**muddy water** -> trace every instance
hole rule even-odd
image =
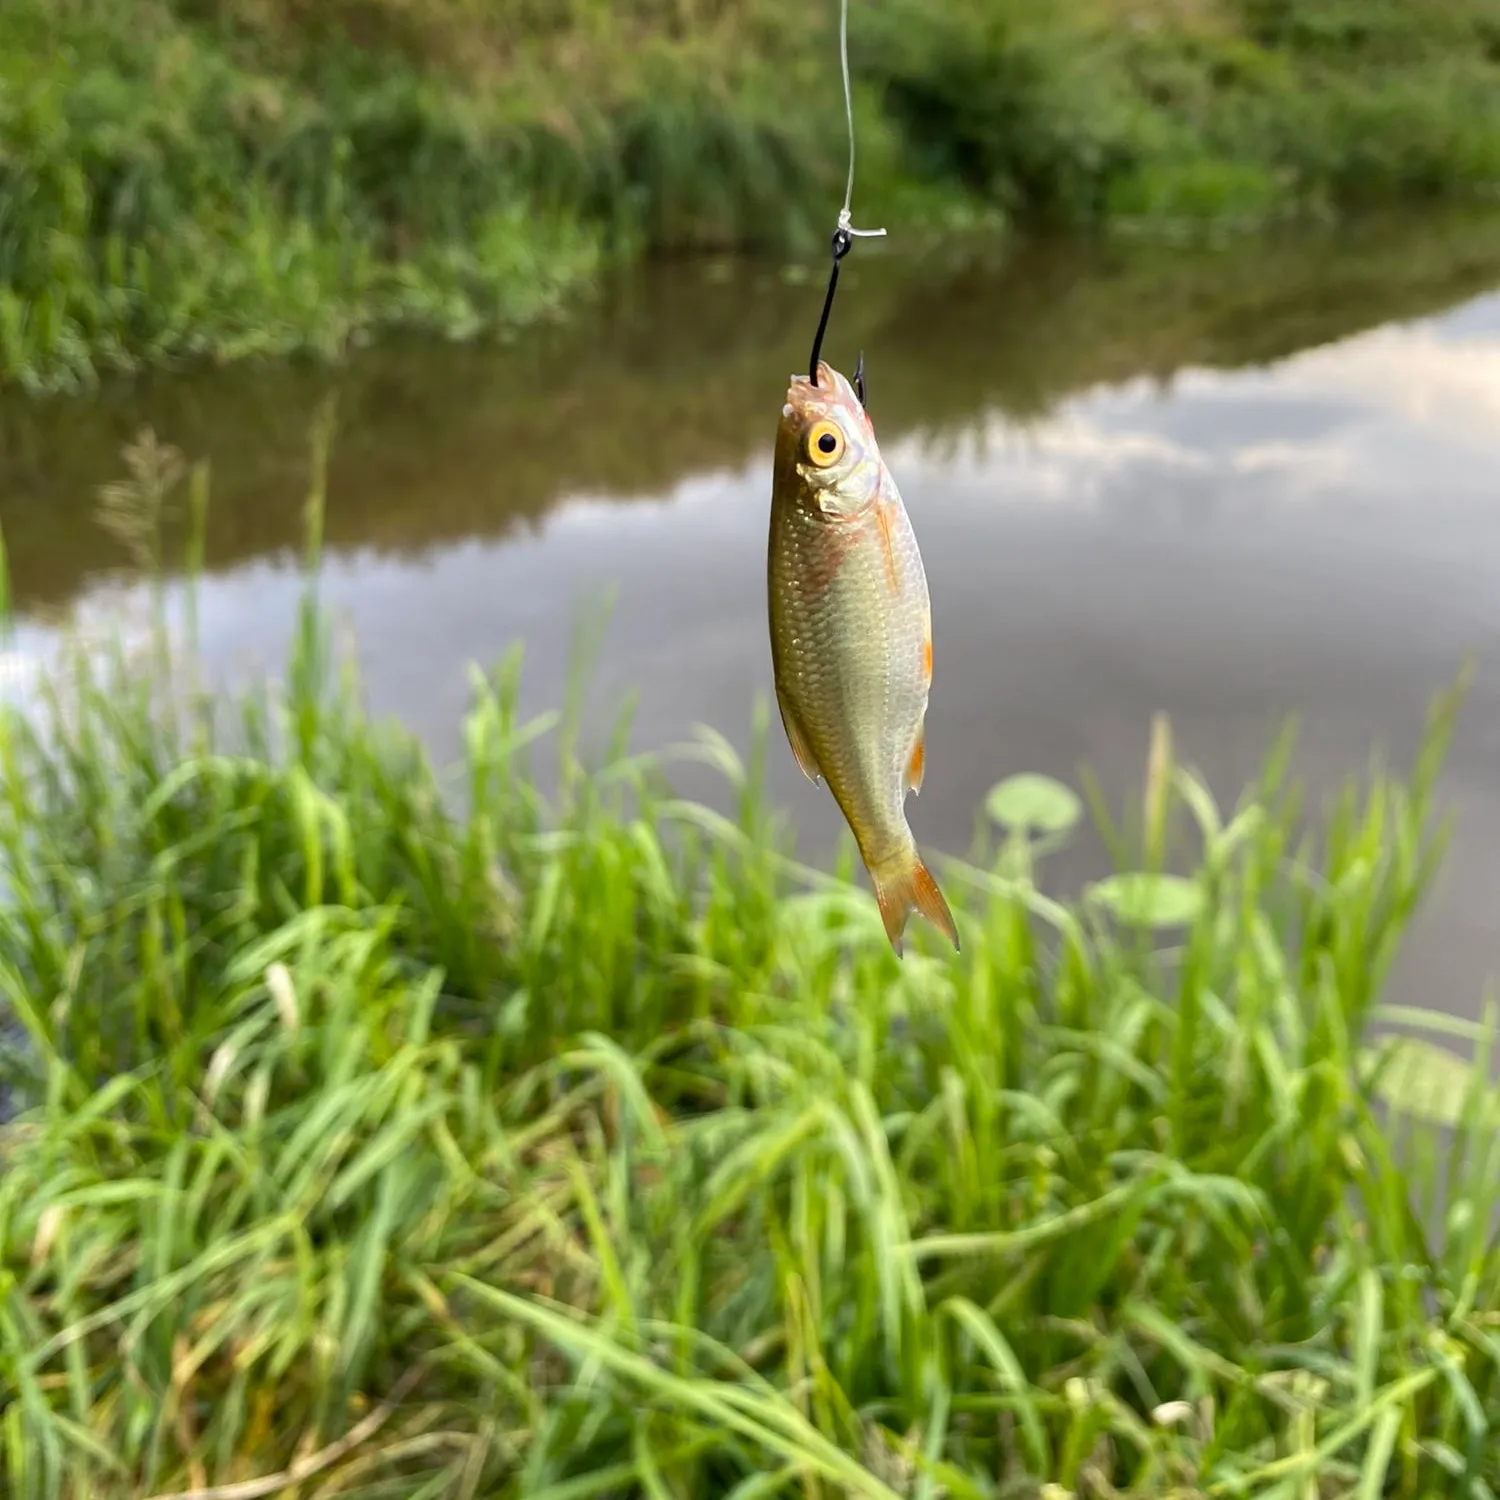
[[[1366,765],[1376,743],[1399,765],[1413,750],[1430,700],[1472,654],[1479,668],[1444,783],[1460,827],[1442,882],[1406,952],[1397,980],[1402,998],[1472,1014],[1500,953],[1500,220],[1455,217],[1374,222],[1211,249],[1037,247],[1007,255],[968,247],[904,261],[861,249],[849,262],[827,352],[847,369],[866,350],[872,415],[920,537],[934,602],[935,664],[926,788],[910,814],[921,842],[962,853],[986,788],[1009,771],[1093,769],[1114,798],[1138,788],[1153,713],[1170,713],[1181,752],[1231,801],[1289,714],[1301,722],[1298,769],[1315,800]],[[497,348],[388,343],[335,372],[288,366],[158,379],[47,404],[0,398],[0,518],[10,551],[21,628],[6,670],[13,687],[44,667],[63,626],[107,629],[144,594],[118,544],[94,523],[95,486],[122,473],[120,447],[143,426],[213,466],[213,514],[199,612],[212,667],[226,680],[281,662],[291,633],[309,418],[324,394],[338,392],[340,431],[330,477],[325,598],[357,631],[371,706],[416,726],[444,759],[456,752],[468,665],[524,640],[528,705],[559,701],[578,607],[612,592],[616,603],[592,682],[601,711],[635,688],[637,743],[665,744],[705,721],[744,743],[755,697],[770,691],[762,580],[771,438],[788,374],[803,367],[821,287],[782,268],[721,264],[662,268],[621,282],[569,322]],[[780,739],[773,741],[772,792],[797,818],[805,849],[830,849],[841,829],[830,798],[803,782]],[[1087,847],[1051,871],[1061,888],[1093,872]]]

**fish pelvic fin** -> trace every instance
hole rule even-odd
[[[950,940],[956,952],[960,947],[956,925],[950,909],[936,880],[914,845],[894,858],[868,867],[885,929],[894,950],[900,957],[903,952],[903,934],[910,913],[914,908]]]
[[[920,794],[925,773],[925,726],[919,726],[912,750],[909,758],[906,776],[906,787],[911,794]]]
[[[795,714],[778,685],[776,693],[778,704],[786,735],[795,759],[806,777],[816,785],[822,781],[822,773],[815,756]]]

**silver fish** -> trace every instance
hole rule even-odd
[[[777,698],[787,739],[805,775],[826,782],[853,833],[871,879],[888,937],[898,955],[911,909],[921,912],[958,947],[956,924],[942,892],[920,855],[905,814],[907,792],[920,792],[925,772],[925,718],[932,675],[932,632],[928,590],[917,542],[894,479],[882,459],[868,415],[847,378],[820,361],[816,385],[807,376],[792,377],[777,434],[768,555],[770,637]]]

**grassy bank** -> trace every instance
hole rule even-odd
[[[779,247],[820,254],[845,165],[832,7],[793,0],[578,0],[543,8],[522,0],[337,0],[314,8],[279,0],[9,0],[0,12],[0,379],[55,386],[140,362],[340,349],[381,324],[415,323],[461,334],[541,317],[613,255],[705,247]],[[1393,197],[1474,192],[1500,183],[1500,27],[1485,0],[1100,0],[1062,7],[1045,0],[855,0],[852,32],[861,124],[860,210],[911,240],[942,229],[990,222],[1230,224]]]
[[[0,995],[26,1037],[7,1062],[19,1116],[0,1131],[0,1486],[8,1496],[134,1500],[244,1482],[233,1494],[398,1497],[1175,1497],[1491,1496],[1500,1485],[1500,1259],[1495,1238],[1500,1097],[1484,1080],[1490,1028],[1476,1028],[1480,1067],[1370,1040],[1383,978],[1437,860],[1431,794],[1457,701],[1443,699],[1407,784],[1377,776],[1308,823],[1278,755],[1236,809],[1220,809],[1159,740],[1138,816],[1105,820],[1124,875],[1068,908],[1042,894],[1046,855],[1081,812],[1062,786],[1009,781],[991,797],[992,835],[940,869],[963,931],[957,960],[918,934],[898,965],[863,886],[800,867],[749,763],[709,736],[693,752],[725,773],[722,812],[675,799],[662,762],[579,746],[576,703],[550,723],[516,721],[515,662],[477,678],[457,779],[438,778],[405,732],[370,722],[329,644],[315,594],[322,500],[313,493],[303,627],[284,691],[217,708],[189,692],[188,655],[79,662],[45,714],[0,713]],[[110,496],[110,524],[153,553],[154,507],[128,486]],[[558,768],[556,795],[544,801],[527,765],[544,736]],[[1462,1024],[1406,1014],[1407,1029],[1464,1036]]]

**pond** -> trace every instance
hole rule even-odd
[[[1011,771],[1095,772],[1113,799],[1138,792],[1154,713],[1170,714],[1180,753],[1230,802],[1291,714],[1301,725],[1296,766],[1315,803],[1368,764],[1373,746],[1404,767],[1432,699],[1473,655],[1478,667],[1443,786],[1459,824],[1449,862],[1397,971],[1400,998],[1474,1014],[1500,950],[1500,216],[1469,211],[1302,229],[1209,247],[1129,242],[957,248],[906,257],[861,245],[848,262],[825,353],[846,370],[866,351],[872,416],[918,534],[933,596],[935,659],[926,784],[909,817],[925,850],[964,853],[986,789]],[[222,681],[281,662],[291,637],[311,413],[329,390],[339,396],[323,596],[357,633],[370,705],[421,730],[441,760],[455,754],[469,666],[525,641],[527,707],[559,703],[580,606],[615,596],[591,682],[602,712],[636,689],[635,744],[666,745],[705,721],[744,745],[756,696],[770,693],[763,576],[771,442],[789,374],[804,368],[823,272],[696,261],[625,275],[565,323],[498,345],[389,341],[334,370],[295,365],[154,377],[66,400],[0,402],[0,519],[10,552],[19,623],[12,681],[46,661],[62,628],[107,629],[144,596],[119,547],[94,521],[98,484],[122,474],[120,449],[142,426],[213,466],[213,508],[200,607],[204,650]],[[843,830],[830,797],[802,780],[777,729],[771,744],[771,790],[797,820],[804,850],[827,854]],[[1098,870],[1098,849],[1086,845],[1050,865],[1048,886],[1067,891]]]

